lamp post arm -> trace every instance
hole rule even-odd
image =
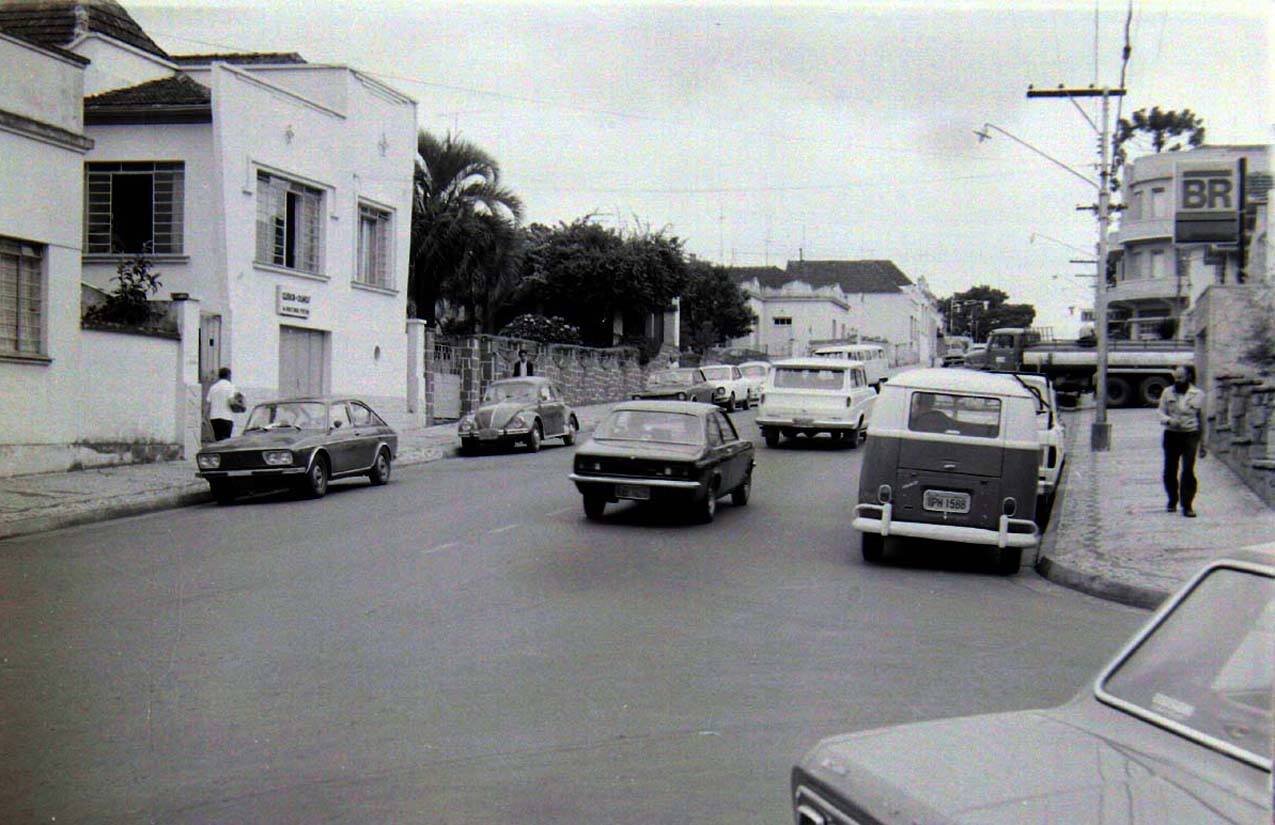
[[[998,126],[985,121],[983,130],[992,129],[1014,141],[1030,151],[1045,159],[1085,182],[1096,189],[1101,189],[1099,184],[1070,166],[1040,150],[1009,132]]]

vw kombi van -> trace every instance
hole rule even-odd
[[[1023,548],[1036,545],[1039,533],[1034,517],[1037,489],[1040,446],[1037,430],[1037,397],[1011,376],[960,369],[919,369],[902,373],[885,385],[874,406],[871,421],[872,434],[863,461],[853,527],[862,533],[862,551],[865,561],[876,562],[882,559],[886,537],[900,537],[993,546],[996,550],[996,567],[1005,574],[1018,571]]]
[[[868,383],[878,391],[882,383],[889,379],[889,361],[884,347],[876,344],[847,344],[820,347],[814,350],[813,356],[832,358],[862,362]]]
[[[861,362],[819,357],[787,359],[774,363],[766,380],[755,422],[769,448],[778,446],[782,437],[813,436],[827,432],[835,439],[848,441],[851,448],[857,447],[865,434],[869,415],[877,394],[869,385],[864,366]]]

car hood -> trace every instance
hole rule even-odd
[[[683,393],[689,396],[696,387],[701,385],[663,385],[659,386],[650,386],[643,389],[637,394],[645,398],[666,397],[676,397],[678,393]]]
[[[802,768],[830,789],[885,822],[927,822],[992,824],[1075,822],[1130,825],[1170,822],[1251,822],[1260,816],[1261,809],[1236,794],[1153,756],[1067,723],[1049,711],[1029,711],[914,724],[852,734],[823,741],[802,763]]]
[[[218,442],[203,445],[200,451],[207,453],[259,449],[295,449],[310,446],[326,437],[324,433],[315,431],[303,431],[287,428],[267,431],[255,431]]]
[[[505,401],[482,405],[478,410],[475,416],[481,426],[488,426],[499,429],[504,428],[513,417],[520,412],[528,409],[535,405],[524,401]]]
[[[691,460],[698,458],[705,449],[703,445],[688,445],[659,442],[617,441],[591,439],[577,450],[577,454],[595,457],[617,458]]]

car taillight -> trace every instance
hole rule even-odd
[[[890,502],[892,497],[892,487],[888,484],[881,484],[878,489],[878,499],[881,504],[885,504]]]

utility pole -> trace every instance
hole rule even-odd
[[[1095,383],[1096,414],[1091,429],[1091,448],[1095,451],[1107,451],[1110,447],[1111,428],[1107,418],[1107,386],[1109,339],[1106,299],[1106,271],[1108,252],[1108,232],[1110,220],[1110,98],[1125,96],[1124,88],[1090,87],[1074,89],[1060,87],[1048,90],[1038,90],[1029,86],[1027,97],[1067,98],[1075,103],[1074,98],[1102,97],[1101,125],[1099,129],[1100,174],[1097,204],[1098,231],[1094,305],[1097,348],[1097,371]]]

